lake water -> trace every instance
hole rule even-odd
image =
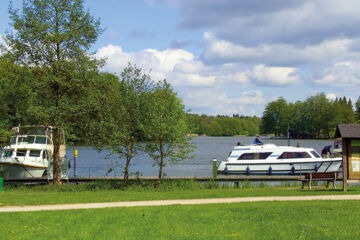
[[[238,141],[245,145],[252,144],[254,137],[210,137],[200,136],[192,139],[193,143],[197,146],[195,153],[196,155],[194,159],[187,159],[175,164],[170,163],[163,169],[167,176],[212,176],[212,159],[216,158],[219,162],[227,158],[233,147]],[[71,167],[69,171],[69,176],[74,176],[74,164],[73,160],[74,156],[74,149],[78,149],[77,170],[77,175],[82,177],[93,176],[122,176],[125,163],[125,159],[120,159],[116,156],[108,156],[109,151],[103,151],[99,152],[91,147],[83,146],[74,146],[67,149],[67,156],[71,162]],[[132,159],[130,169],[130,175],[136,175],[136,171],[141,176],[158,176],[158,167],[153,165],[154,161],[144,153],[140,153]],[[322,148],[326,145],[333,144],[332,140],[291,140],[289,145],[294,146],[299,142],[302,147],[312,147],[320,153]],[[260,138],[265,143],[273,143],[277,145],[287,146],[287,139],[280,139]],[[108,172],[111,167],[114,171]]]

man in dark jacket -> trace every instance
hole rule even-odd
[[[322,150],[321,153],[323,158],[328,158],[331,154],[331,149],[332,145],[327,145],[329,146],[325,146]]]

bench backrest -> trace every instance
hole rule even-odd
[[[332,179],[336,177],[338,177],[338,172],[315,172],[311,173],[306,173],[305,178],[306,179],[310,179],[310,174],[312,175],[312,179]]]

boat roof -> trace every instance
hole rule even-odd
[[[312,148],[297,147],[291,146],[278,146],[274,144],[270,143],[266,143],[268,144],[256,145],[238,146],[234,146],[234,151],[249,151],[247,150],[254,151],[264,151],[268,150],[268,151],[272,150],[272,151],[276,150],[291,151],[299,152],[297,151],[314,151],[314,149]]]

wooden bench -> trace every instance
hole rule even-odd
[[[335,183],[338,176],[338,172],[314,172],[310,173],[306,173],[305,178],[301,180],[302,182],[302,190],[304,187],[305,182],[308,182],[309,189],[311,189],[311,185],[312,181],[327,181],[327,187],[329,187],[329,182],[331,182],[333,183],[333,187],[336,188],[336,187]]]

